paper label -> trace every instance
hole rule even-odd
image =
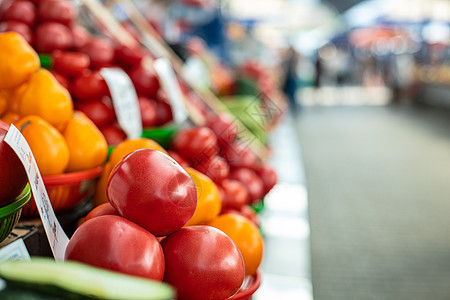
[[[130,78],[123,70],[116,68],[104,68],[100,71],[107,84],[111,94],[113,104],[119,124],[126,134],[128,138],[138,138],[142,136],[142,123],[136,90]]]
[[[11,260],[30,260],[30,256],[28,251],[23,240],[24,239],[18,239],[13,242],[5,246],[0,249],[0,261]]]
[[[5,137],[4,140],[14,151],[18,156],[24,166],[25,170],[27,174],[33,196],[48,239],[54,256],[55,260],[61,261],[64,260],[64,253],[69,240],[56,217],[46,190],[44,183],[33,154],[28,144],[22,134],[15,126],[11,124],[10,128]]]
[[[184,103],[184,99],[178,82],[174,71],[168,59],[164,58],[159,58],[154,61],[154,68],[158,75],[161,84],[163,88],[166,92],[168,96],[172,109],[174,115],[174,119],[177,124],[181,124],[185,122],[188,118],[188,113]]]

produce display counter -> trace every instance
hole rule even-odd
[[[277,182],[277,174],[267,161],[271,149],[265,139],[256,135],[249,124],[257,119],[258,133],[265,136],[276,126],[285,109],[282,96],[252,103],[252,111],[240,116],[212,90],[197,88],[182,75],[181,62],[135,8],[127,23],[119,22],[107,4],[94,0],[84,0],[76,4],[67,0],[54,0],[42,2],[7,0],[0,3],[0,77],[0,126],[0,182],[5,183],[0,190],[0,278],[5,289],[0,289],[0,298],[21,294],[21,290],[40,293],[44,284],[44,294],[62,298],[68,293],[82,297],[88,295],[109,299],[186,299],[250,299],[260,284],[264,243],[257,214],[264,209],[264,198]],[[48,270],[76,278],[92,278],[92,284],[106,290],[91,290],[83,280],[72,282],[52,278]],[[260,107],[271,101],[278,104],[275,119],[268,108]],[[129,289],[131,294],[104,283],[109,279]],[[130,1],[113,1],[125,5],[133,7]],[[31,14],[17,14],[18,8]],[[62,39],[47,39],[56,34]]]

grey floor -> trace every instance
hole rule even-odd
[[[344,299],[450,299],[450,112],[428,107],[410,105],[372,107],[311,107],[302,109],[296,121],[299,129],[301,150],[304,166],[309,209],[312,283],[315,300]]]
[[[254,300],[271,300],[275,299],[286,300],[294,299],[299,300],[312,300],[312,295],[310,253],[310,234],[308,218],[308,203],[304,172],[299,137],[294,118],[289,114],[284,117],[282,122],[271,135],[271,143],[273,150],[270,163],[276,170],[278,174],[278,183],[266,197],[264,210],[260,216],[261,222],[261,227],[265,241],[265,251],[261,268],[262,272],[262,281],[260,287],[253,297]]]

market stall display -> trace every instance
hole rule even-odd
[[[89,207],[65,246],[65,260],[82,262],[93,266],[164,282],[175,288],[178,299],[202,298],[227,299],[248,299],[260,284],[260,266],[264,249],[256,208],[277,181],[276,174],[266,162],[267,145],[255,139],[253,135],[211,91],[200,92],[182,77],[180,66],[173,65],[174,74],[167,78],[158,66],[158,57],[145,44],[139,27],[127,27],[115,20],[100,2],[84,1],[80,7],[67,0],[53,0],[36,3],[22,0],[0,2],[0,74],[8,74],[0,85],[0,119],[6,122],[2,134],[8,132],[8,124],[14,125],[30,147],[39,169],[36,179],[43,182],[53,210],[57,213],[79,213],[81,205]],[[6,219],[5,238],[21,217],[38,222],[38,209],[35,197],[47,196],[32,194],[24,187],[27,179],[23,176],[12,185],[1,189],[8,204],[0,207],[0,212],[10,212],[10,205],[14,206],[13,217]],[[134,137],[120,121],[121,112],[116,105],[116,82],[110,80],[107,70],[120,70],[122,78],[129,78],[129,89],[138,113],[130,117],[140,122],[141,132]],[[244,226],[244,232],[220,220],[229,218]],[[5,166],[13,165],[16,153],[5,153]],[[251,237],[256,244],[253,250],[238,241]],[[7,172],[7,176],[19,179],[20,168],[14,167]],[[188,117],[180,123],[179,110],[184,110]],[[211,251],[191,251],[194,245]],[[91,11],[100,6],[101,16]],[[181,93],[175,96],[171,87],[175,87]],[[194,274],[191,281],[184,280],[188,274]],[[219,231],[225,223],[229,230]],[[156,40],[165,49],[162,38]],[[26,15],[16,14],[22,8]],[[179,247],[187,249],[182,253],[178,252]],[[177,105],[173,97],[180,97]],[[1,144],[0,150],[9,150]],[[175,57],[170,53],[168,62]]]

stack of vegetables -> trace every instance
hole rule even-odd
[[[0,118],[7,123],[13,123],[19,128],[29,144],[33,152],[42,175],[53,175],[90,169],[95,167],[102,166],[107,156],[107,144],[104,137],[91,120],[85,116],[82,112],[74,111],[72,99],[67,89],[62,86],[48,70],[40,68],[39,57],[22,36],[14,32],[0,33],[0,69],[2,80],[0,85],[3,107]]]
[[[143,127],[163,126],[172,120],[172,110],[153,70],[151,55],[138,45],[132,47],[122,45],[104,37],[91,36],[83,27],[75,24],[76,12],[72,2],[65,0],[48,0],[32,2],[25,0],[3,1],[0,13],[0,38],[0,119],[17,127],[30,145],[42,176],[51,176],[98,168],[102,168],[93,199],[94,209],[89,213],[70,239],[66,252],[66,259],[155,281],[163,281],[175,287],[178,299],[228,299],[244,287],[244,281],[256,276],[263,257],[264,242],[259,229],[258,217],[252,206],[259,204],[276,183],[277,177],[274,170],[237,137],[239,131],[230,115],[205,112],[206,125],[180,129],[170,142],[162,145],[148,138],[128,139],[117,123],[108,88],[99,70],[105,67],[119,67],[129,74],[138,95]],[[108,145],[115,146],[108,157]]]
[[[172,112],[166,96],[160,89],[159,82],[153,69],[151,54],[138,44],[124,45],[115,40],[105,32],[101,35],[91,35],[86,27],[77,23],[77,8],[73,1],[67,0],[33,1],[23,0],[12,0],[2,2],[0,9],[0,31],[15,31],[21,34],[27,41],[39,54],[43,67],[50,70],[59,83],[70,92],[76,109],[85,113],[103,133],[109,145],[114,145],[125,139],[126,135],[117,122],[109,90],[105,81],[100,73],[100,68],[111,67],[120,68],[127,72],[131,79],[138,94],[139,105],[143,128],[164,125],[172,120]],[[7,121],[17,121],[17,115],[8,115]]]

